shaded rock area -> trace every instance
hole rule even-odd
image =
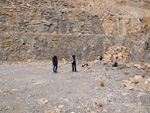
[[[4,87],[0,87],[0,112],[3,113],[40,113],[126,113],[132,113],[130,112],[139,113],[150,113],[150,73],[145,70],[136,68],[130,64],[126,64],[126,67],[121,69],[111,66],[111,63],[104,64],[100,62],[90,64],[88,67],[80,67],[80,63],[78,61],[77,68],[77,73],[71,71],[71,64],[65,64],[59,63],[58,69],[58,73],[54,74],[52,71],[52,64],[47,62],[19,63],[20,62],[11,64],[7,63],[3,63],[0,67],[0,85]]]
[[[69,60],[72,53],[76,52],[79,58],[79,60],[83,60],[90,61],[95,60],[98,56],[102,56],[108,52],[108,57],[112,53],[107,51],[111,48],[116,47],[115,45],[119,45],[118,48],[125,48],[126,52],[119,57],[122,57],[128,61],[145,62],[149,62],[150,56],[149,40],[148,35],[144,37],[127,38],[118,36],[95,35],[52,35],[48,34],[32,33],[18,33],[14,35],[13,33],[3,33],[5,34],[0,34],[1,40],[0,46],[1,48],[0,53],[1,57],[0,59],[3,61],[25,61],[30,60],[34,61],[41,60],[47,60],[51,59],[54,53],[57,53],[59,60],[66,59],[64,60]],[[116,52],[120,54],[119,51],[121,50],[116,50]]]

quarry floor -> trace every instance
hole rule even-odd
[[[0,65],[0,113],[150,113],[150,94],[149,90],[145,90],[140,88],[131,88],[122,81],[128,80],[136,75],[143,76],[145,80],[150,77],[150,73],[140,69],[130,66],[120,69],[111,67],[111,64],[104,65],[99,62],[84,68],[80,67],[81,63],[78,63],[77,68],[78,72],[76,73],[71,71],[71,64],[64,64],[60,63],[58,69],[58,73],[54,74],[52,71],[52,64],[48,62],[35,62],[31,63],[22,63],[18,64],[14,63],[10,64],[8,63],[4,63]],[[103,82],[104,86],[99,85]]]

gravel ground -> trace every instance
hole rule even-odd
[[[37,62],[35,63],[22,63],[18,64],[12,63],[13,64],[4,63],[0,65],[0,113],[150,113],[150,92],[146,90],[129,90],[127,86],[123,82],[123,80],[127,80],[137,75],[145,75],[145,79],[150,78],[150,73],[143,70],[138,69],[131,66],[126,67],[122,69],[112,68],[110,64],[105,65],[98,63],[91,65],[83,69],[78,63],[77,68],[78,72],[71,72],[71,64],[59,64],[58,73],[54,74],[52,71],[52,64],[44,62]],[[104,86],[99,85],[102,81],[104,84]]]

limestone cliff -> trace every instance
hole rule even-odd
[[[58,54],[60,61],[62,58],[69,59],[72,52],[76,52],[80,60],[93,60],[97,58],[97,56],[104,55],[111,46],[114,46],[119,43],[127,48],[129,60],[134,61],[149,61],[150,57],[150,0],[142,0],[144,1],[136,0],[133,1],[129,0],[64,0],[1,0],[0,3],[0,60],[15,61],[25,61],[29,59],[36,60],[49,60],[55,52]]]

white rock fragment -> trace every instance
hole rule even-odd
[[[4,93],[3,92],[0,88],[0,93]]]
[[[60,113],[62,110],[57,108],[56,110],[55,108],[56,113]]]
[[[109,111],[105,109],[104,110],[103,108],[103,112],[106,113]]]
[[[63,108],[65,106],[63,105],[59,105],[58,108]]]
[[[12,91],[18,91],[18,89],[12,89]]]
[[[147,95],[146,93],[140,92],[139,92],[137,96],[137,98]]]
[[[38,104],[43,105],[48,103],[48,100],[43,98],[39,99],[37,101]]]

